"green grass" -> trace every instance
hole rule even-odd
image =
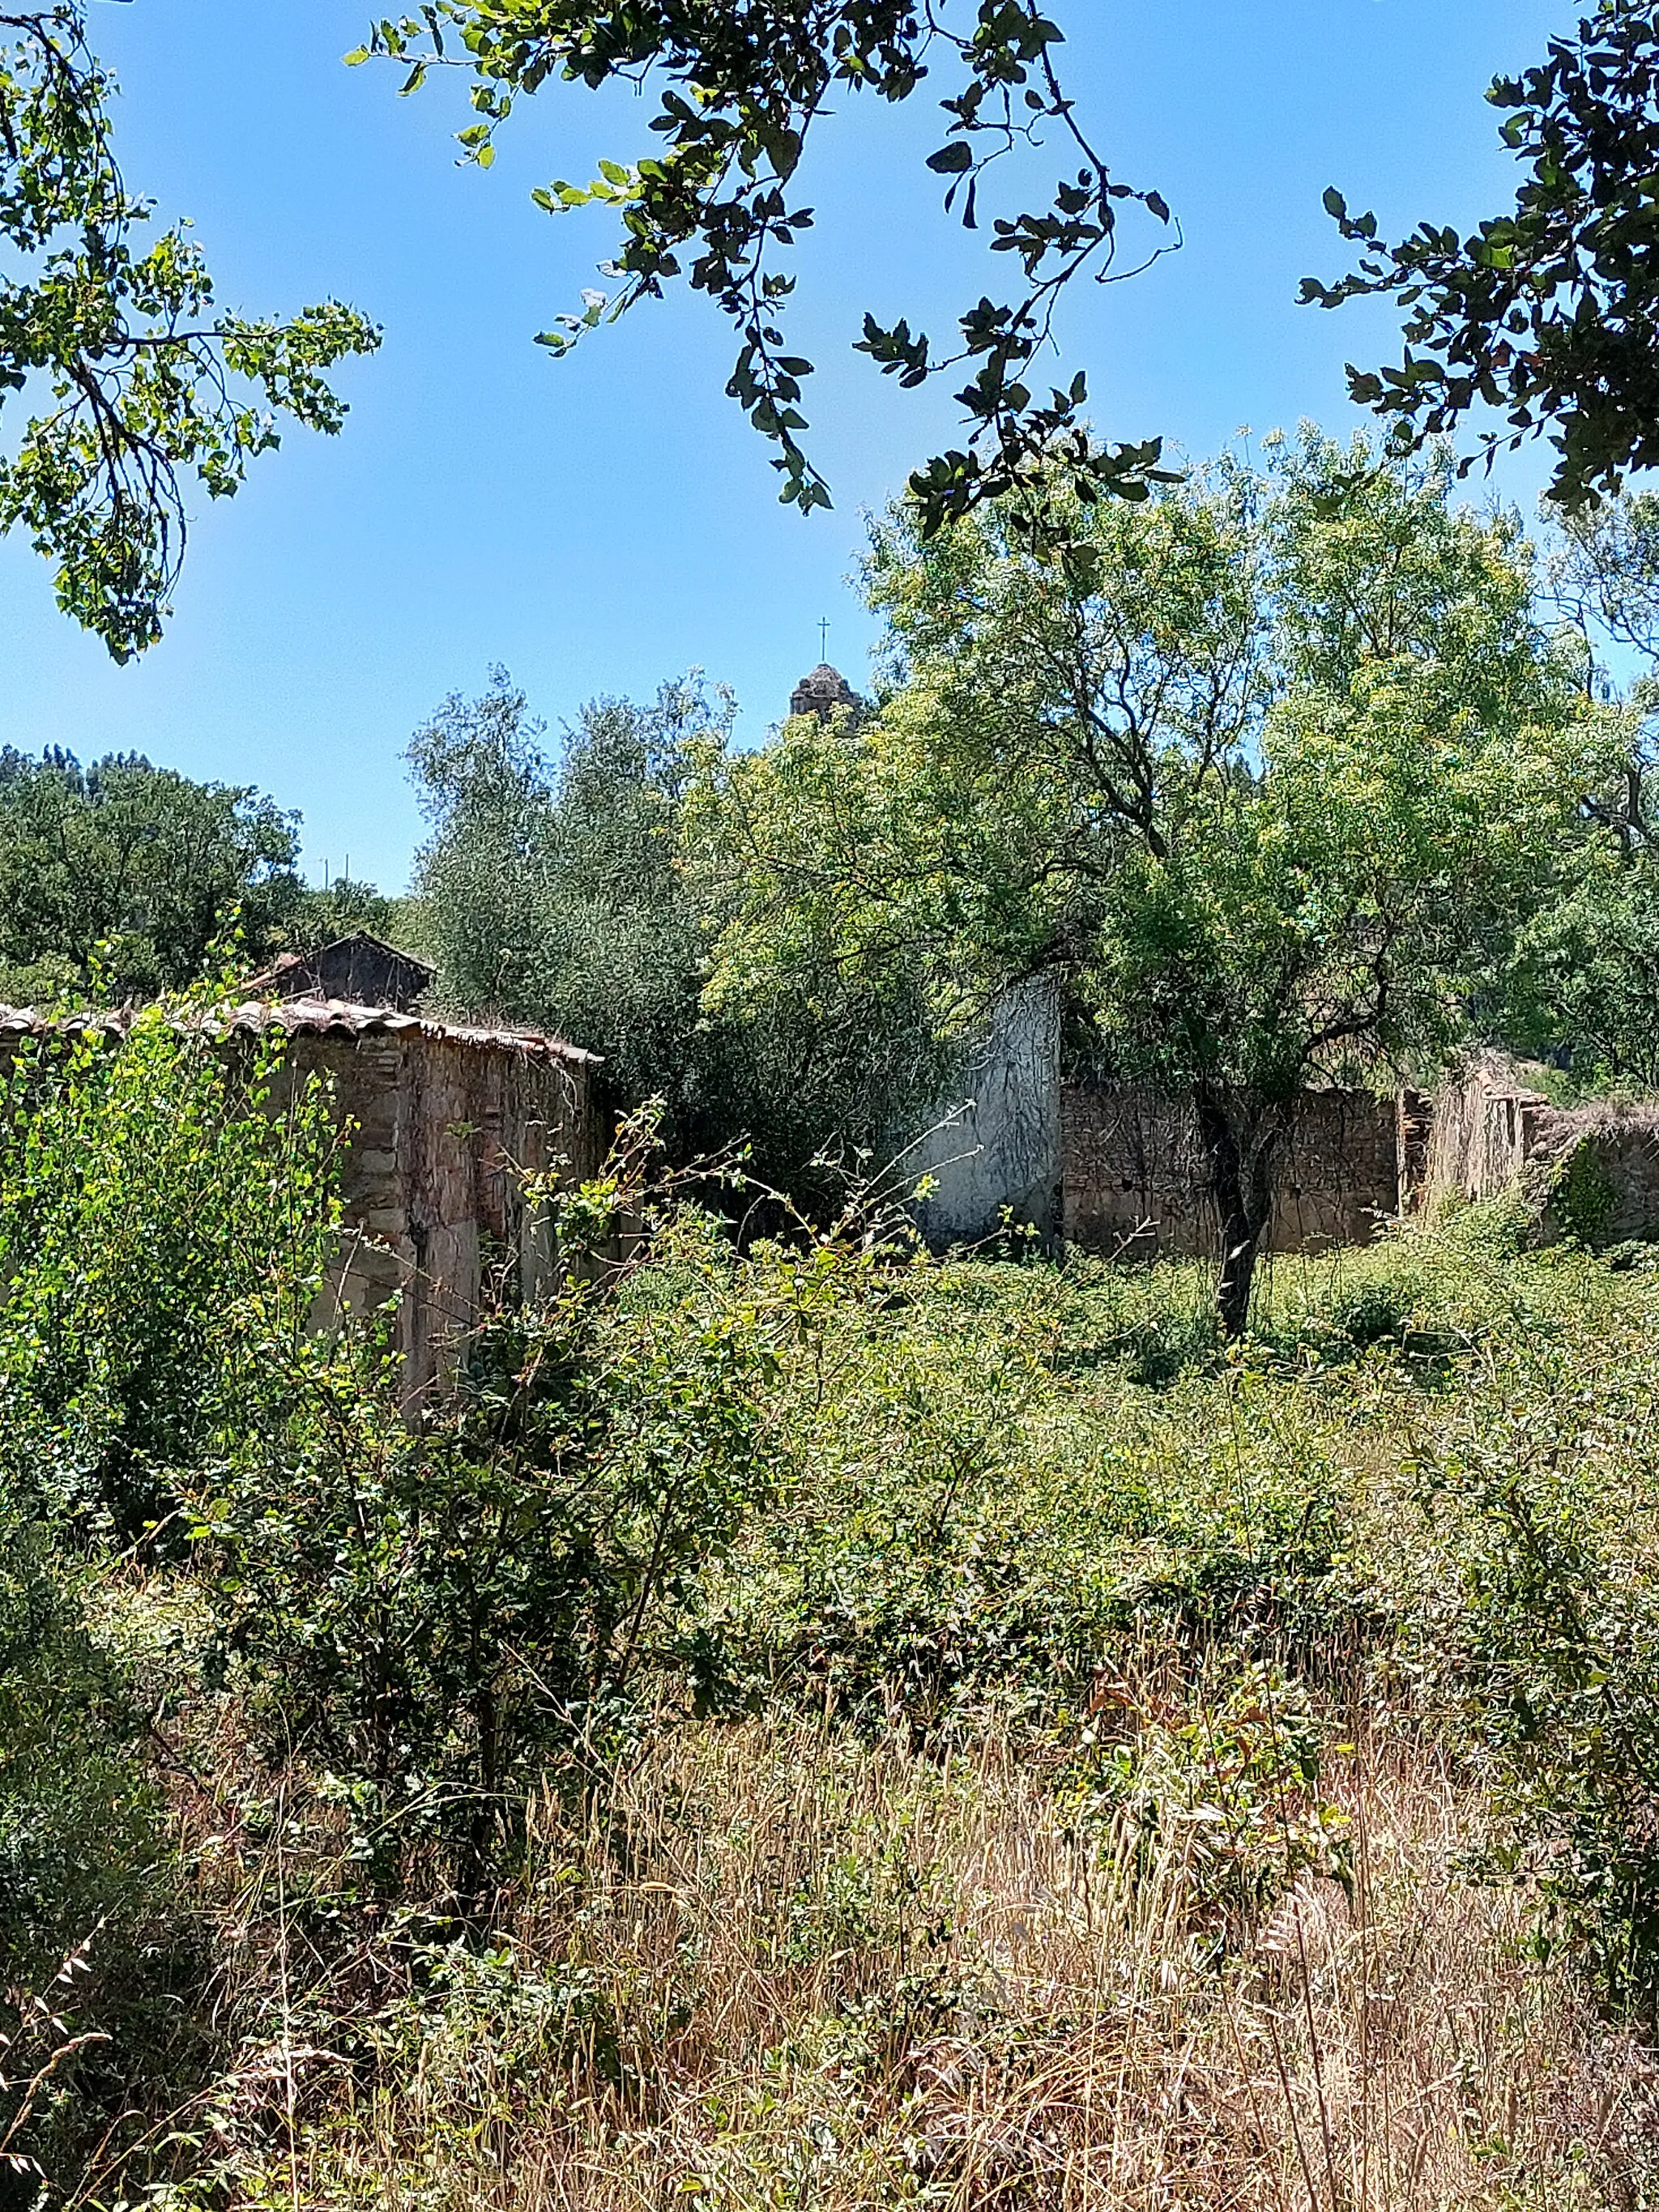
[[[1203,1268],[797,1257],[763,1248],[738,1261],[699,1223],[684,1224],[580,1358],[646,1380],[617,1406],[673,1471],[710,1434],[743,1439],[742,1510],[637,1613],[641,1665],[597,1759],[557,1737],[501,1831],[493,1892],[460,1914],[427,1842],[368,1881],[350,1786],[303,1741],[273,1743],[282,1685],[203,1673],[211,1591],[177,1565],[107,1573],[94,1616],[137,1693],[177,1845],[171,1880],[208,1961],[196,2011],[220,2041],[217,2075],[149,2106],[130,2162],[58,2177],[70,2203],[160,2185],[157,2207],[422,2205],[763,2212],[1263,2205],[1290,2212],[1547,2212],[1659,2202],[1652,2081],[1640,2051],[1659,2008],[1659,1273],[1565,1250],[1523,1252],[1515,1209],[1498,1205],[1326,1260],[1275,1261],[1242,1345],[1216,1340]],[[653,1376],[679,1393],[659,1432]]]

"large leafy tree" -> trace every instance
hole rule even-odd
[[[1559,455],[1552,493],[1571,510],[1618,488],[1626,471],[1659,465],[1659,10],[1648,0],[1604,0],[1533,70],[1495,81],[1486,96],[1504,116],[1501,136],[1525,169],[1512,210],[1482,222],[1468,234],[1427,221],[1401,245],[1381,240],[1374,215],[1353,216],[1334,186],[1326,198],[1345,238],[1364,248],[1358,268],[1332,286],[1308,278],[1302,296],[1328,307],[1358,295],[1388,295],[1407,312],[1404,354],[1397,366],[1348,371],[1352,392],[1415,441],[1450,431],[1480,406],[1502,410],[1509,424],[1484,441],[1486,455],[1549,430]]]
[[[0,399],[21,393],[33,409],[0,471],[0,531],[21,528],[56,568],[58,603],[124,661],[158,639],[185,544],[187,481],[216,499],[236,492],[252,458],[278,445],[281,417],[331,433],[345,413],[325,373],[343,356],[372,351],[379,334],[361,315],[332,301],[307,307],[290,321],[249,320],[219,310],[201,250],[178,224],[145,240],[151,205],[128,190],[113,156],[109,109],[112,80],[88,46],[83,0],[55,0],[55,5],[0,12],[0,238],[9,252],[0,266]]]
[[[878,532],[868,570],[872,599],[890,623],[892,693],[862,733],[793,726],[783,748],[738,770],[750,866],[711,988],[751,991],[769,969],[838,944],[859,961],[922,957],[934,979],[938,1018],[957,1024],[1000,984],[1047,969],[1061,976],[1075,1012],[1073,1048],[1103,1072],[1151,1082],[1188,1104],[1199,1127],[1219,1231],[1218,1313],[1230,1331],[1242,1328],[1286,1139],[1307,1086],[1430,1060],[1465,1034],[1468,1008],[1500,969],[1585,778],[1571,670],[1537,626],[1526,550],[1514,525],[1455,511],[1444,460],[1413,470],[1310,434],[1261,474],[1230,463],[1137,507],[1103,504],[1066,520],[1093,551],[1091,588],[1033,557],[994,507],[931,540],[906,508]]]
[[[439,966],[439,994],[453,1007],[541,1023],[602,1054],[619,1100],[665,1099],[668,1140],[683,1157],[751,1143],[759,1170],[809,1198],[819,1179],[816,1157],[826,1145],[875,1142],[926,1088],[934,1064],[920,1001],[842,968],[797,969],[787,990],[711,1011],[702,1003],[710,929],[707,868],[688,872],[688,794],[720,776],[732,702],[696,679],[665,684],[647,706],[613,699],[592,702],[556,747],[501,672],[480,699],[451,698],[412,743],[410,759],[432,830],[416,860],[413,908],[423,945]]]
[[[605,161],[590,182],[553,181],[535,198],[551,214],[597,203],[614,212],[622,234],[605,281],[540,337],[555,354],[679,277],[713,298],[734,325],[739,346],[727,390],[775,449],[784,500],[807,510],[829,504],[829,488],[802,446],[804,386],[812,365],[791,348],[781,325],[794,280],[782,264],[814,216],[796,181],[810,136],[835,103],[861,94],[902,103],[934,72],[945,71],[944,142],[928,160],[964,225],[976,227],[997,163],[1022,146],[1052,140],[1066,168],[1048,205],[995,216],[990,247],[1018,272],[1006,300],[982,297],[963,313],[953,340],[936,349],[927,334],[866,317],[860,347],[908,388],[958,373],[969,440],[915,472],[912,493],[929,531],[986,497],[1034,492],[1041,467],[1061,461],[1085,496],[1140,495],[1159,477],[1158,442],[1103,448],[1087,435],[1079,414],[1088,397],[1084,376],[1043,395],[1031,380],[1061,295],[1075,279],[1120,276],[1125,213],[1139,210],[1151,224],[1127,249],[1134,266],[1157,256],[1176,235],[1165,202],[1115,179],[1089,137],[1056,72],[1061,28],[1035,0],[438,0],[413,15],[380,19],[353,60],[386,56],[404,67],[404,91],[415,91],[435,65],[469,72],[475,120],[459,135],[468,159],[489,165],[500,130],[520,100],[556,81],[598,90],[617,81],[654,90],[653,145],[627,162]],[[1044,542],[1054,509],[1034,496],[1017,496],[1009,513]]]
[[[38,760],[9,749],[0,752],[0,995],[25,1000],[58,991],[132,1000],[187,984],[238,945],[255,959],[284,942],[304,904],[304,887],[297,872],[298,819],[253,789],[200,783],[135,756],[110,756],[83,768],[72,755],[53,748]]]

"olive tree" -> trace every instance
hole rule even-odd
[[[665,1101],[664,1137],[679,1158],[749,1144],[758,1172],[808,1200],[828,1168],[819,1153],[872,1142],[928,1082],[932,1064],[925,1017],[918,999],[879,989],[835,964],[798,964],[784,990],[706,1007],[702,995],[716,912],[726,912],[703,836],[692,836],[692,793],[722,778],[733,702],[696,678],[664,684],[648,704],[607,698],[589,702],[555,745],[503,672],[476,701],[452,698],[412,743],[410,757],[432,830],[418,857],[415,884],[417,924],[448,1004],[547,1024],[604,1056],[607,1082],[619,1102]]]

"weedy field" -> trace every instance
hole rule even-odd
[[[1243,1344],[1217,1341],[1200,1270],[908,1255],[859,1224],[742,1253],[683,1193],[641,1199],[629,1165],[580,1197],[596,1233],[634,1206],[623,1260],[580,1272],[548,1312],[501,1315],[446,1406],[411,1429],[374,1340],[315,1340],[293,1322],[316,1293],[298,1231],[285,1271],[229,1238],[166,1461],[123,1419],[111,1284],[11,1278],[8,1431],[0,1818],[6,1877],[5,2202],[94,2206],[975,2207],[1274,2208],[1287,2212],[1643,2206],[1659,2203],[1659,1279],[1644,1253],[1524,1252],[1513,1212],[1478,1208],[1324,1262],[1277,1262]],[[99,1459],[65,1455],[92,1392],[106,1408]]]

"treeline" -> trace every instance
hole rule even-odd
[[[1314,1084],[1431,1082],[1462,1047],[1496,1042],[1549,1061],[1565,1086],[1646,1086],[1659,1079],[1659,893],[1646,787],[1659,617],[1659,504],[1640,496],[1533,544],[1513,514],[1457,502],[1449,456],[1412,463],[1306,430],[1251,463],[1228,457],[1145,502],[1075,503],[1060,479],[1042,488],[1070,550],[1040,558],[1016,502],[930,538],[902,505],[874,530],[863,579],[885,630],[875,699],[827,721],[802,717],[752,753],[730,744],[730,703],[699,684],[666,686],[650,706],[596,702],[553,749],[505,677],[478,701],[451,700],[411,750],[432,831],[416,865],[415,910],[452,1001],[552,1024],[605,1052],[628,1095],[665,1094],[674,1139],[690,1150],[748,1138],[767,1172],[799,1189],[817,1146],[883,1148],[950,1090],[957,1054],[1003,989],[1041,978],[1059,995],[1073,1070],[1146,1080],[1189,1102],[1200,1128],[1224,1254],[1218,1304],[1228,1328],[1242,1328],[1297,1099]]]
[[[283,950],[310,949],[353,927],[397,929],[396,906],[369,884],[340,878],[324,890],[307,884],[300,869],[300,817],[252,787],[198,781],[136,754],[108,754],[83,765],[71,751],[51,745],[37,759],[9,746],[0,750],[0,999],[15,1004],[144,1000],[222,972],[234,963],[256,966]]]
[[[1232,1268],[1219,1287],[1227,1325],[1241,1327],[1296,1100],[1310,1084],[1430,1080],[1460,1047],[1493,1042],[1540,1058],[1578,1090],[1659,1082],[1659,886],[1648,788],[1659,635],[1659,501],[1637,495],[1533,542],[1513,514],[1458,502],[1449,458],[1407,460],[1308,431],[1198,471],[1146,501],[1080,505],[1058,477],[1042,494],[1064,526],[1065,557],[1042,558],[1016,506],[994,507],[932,538],[902,504],[874,529],[863,580],[885,629],[873,699],[827,721],[801,718],[753,752],[732,743],[732,702],[700,678],[667,684],[647,702],[599,699],[552,738],[503,672],[478,699],[449,698],[409,750],[428,827],[409,899],[394,908],[363,885],[308,891],[296,873],[295,821],[264,798],[115,759],[83,772],[65,755],[0,766],[0,957],[64,988],[140,995],[201,975],[234,927],[251,953],[362,921],[434,960],[439,1006],[544,1024],[605,1054],[619,1099],[663,1098],[670,1148],[681,1158],[746,1144],[757,1170],[805,1198],[825,1184],[828,1160],[894,1148],[952,1089],[959,1057],[1001,990],[1041,978],[1059,995],[1073,1068],[1151,1081],[1193,1105]]]

